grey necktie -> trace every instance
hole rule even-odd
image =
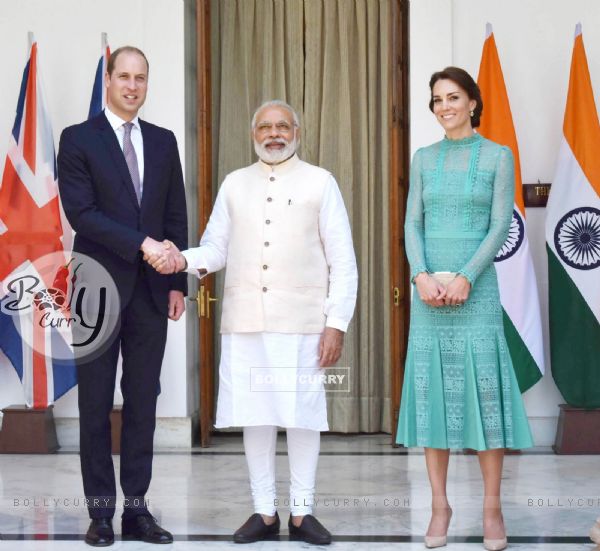
[[[127,122],[123,124],[124,129],[123,150],[125,158],[133,184],[138,203],[139,205],[141,202],[141,185],[136,153],[131,140],[131,132],[134,125],[132,122]]]

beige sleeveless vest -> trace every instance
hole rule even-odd
[[[324,190],[331,173],[299,160],[295,154],[291,159],[273,168],[261,162],[236,171],[227,176],[222,185],[230,218],[230,229],[221,325],[221,333],[248,332],[320,333],[325,325],[324,307],[328,292],[329,271],[319,233],[319,216]]]

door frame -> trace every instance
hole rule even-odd
[[[407,345],[410,298],[409,268],[405,257],[403,224],[408,187],[409,147],[409,0],[392,0],[390,90],[388,108],[391,112],[390,139],[389,231],[390,259],[389,290],[391,294],[390,347],[390,412],[392,443],[395,446],[395,429],[398,419]],[[212,100],[211,77],[211,0],[196,0],[196,68],[197,110],[196,114],[198,171],[196,183],[198,191],[198,240],[206,227],[213,206],[212,177],[212,135],[211,112]],[[198,292],[199,334],[199,407],[200,443],[202,447],[209,447],[212,430],[215,400],[214,377],[214,347],[215,325],[213,317],[200,316],[201,310],[210,312],[209,298],[215,291],[215,275],[210,275],[201,280],[202,292]]]
[[[197,185],[198,239],[199,240],[208,222],[213,204],[212,181],[212,128],[211,117],[212,99],[211,76],[211,33],[210,0],[196,0],[196,96],[197,100],[196,113],[197,139]],[[215,398],[214,393],[214,344],[215,326],[213,318],[203,313],[210,312],[211,305],[208,300],[215,291],[215,275],[211,274],[199,281],[199,291],[196,297],[199,321],[198,327],[199,349],[199,410],[200,444],[202,448],[210,446]]]
[[[391,59],[390,98],[391,123],[390,132],[390,174],[389,197],[389,240],[391,309],[390,330],[390,397],[391,444],[396,447],[395,437],[398,421],[407,349],[411,291],[410,270],[405,254],[405,245],[403,224],[409,185],[410,144],[409,87],[409,0],[393,0],[392,5]]]

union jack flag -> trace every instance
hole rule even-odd
[[[102,33],[101,38],[102,46],[101,55],[99,59],[94,81],[92,94],[88,116],[88,119],[99,115],[106,105],[106,88],[104,84],[104,76],[106,72],[108,60],[111,52],[107,42],[107,33]]]
[[[58,194],[56,162],[52,130],[44,100],[38,63],[38,44],[33,39],[23,75],[17,106],[15,121],[10,138],[0,190],[0,281],[7,283],[12,275],[25,271],[36,274],[48,289],[52,287],[52,279],[40,273],[37,260],[51,253],[59,253],[59,258],[64,259],[63,232]],[[27,406],[35,408],[46,408],[77,383],[74,360],[52,360],[52,347],[61,345],[56,338],[61,338],[57,331],[49,327],[44,329],[34,323],[32,317],[11,316],[0,310],[0,347],[13,365],[23,385]],[[6,301],[9,297],[3,296],[0,302]],[[66,234],[72,231],[66,226]]]

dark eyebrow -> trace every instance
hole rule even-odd
[[[455,94],[460,93],[460,90],[455,90],[457,91],[453,91],[446,94],[446,96],[449,96]],[[439,95],[433,95],[432,98],[434,99],[442,97]]]

